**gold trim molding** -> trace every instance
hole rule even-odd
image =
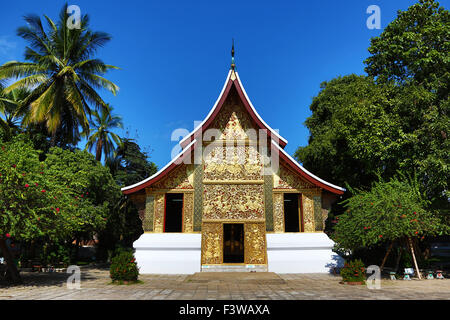
[[[152,194],[169,193],[193,193],[194,191],[194,189],[160,189],[146,188],[146,193],[148,194]]]
[[[203,183],[206,184],[227,184],[234,185],[253,184],[264,184],[264,180],[204,180]]]

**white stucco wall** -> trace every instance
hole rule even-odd
[[[268,271],[279,273],[323,273],[330,272],[331,267],[343,265],[343,260],[331,250],[334,244],[325,233],[288,233],[284,234],[267,234]],[[153,273],[158,274],[191,274],[201,271],[201,234],[165,233],[144,233],[133,245],[136,250],[135,255],[141,274]]]
[[[136,249],[135,256],[141,274],[157,273],[155,274],[192,274],[196,272],[200,272],[201,266],[201,234],[165,233],[144,233],[138,240],[134,242],[133,247]]]
[[[286,233],[284,234],[267,234],[268,271],[279,273],[325,273],[330,272],[331,268],[337,266],[341,267],[343,264],[343,259],[338,255],[331,251],[335,243],[324,233]]]

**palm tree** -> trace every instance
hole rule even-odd
[[[111,157],[115,149],[114,142],[118,147],[121,143],[121,138],[110,130],[117,128],[123,128],[122,119],[120,116],[114,115],[112,113],[112,108],[109,104],[102,108],[100,114],[96,110],[92,111],[93,120],[90,121],[92,134],[89,136],[86,147],[90,152],[95,145],[95,153],[97,161],[101,161],[102,153],[104,154],[107,159]]]
[[[51,137],[53,146],[58,138],[61,144],[76,144],[82,136],[89,132],[89,117],[92,111],[88,104],[94,105],[96,110],[107,105],[95,90],[105,88],[115,95],[119,87],[102,76],[109,70],[118,68],[104,63],[99,59],[92,57],[96,51],[112,38],[107,34],[102,32],[94,32],[89,29],[89,18],[86,14],[81,17],[80,28],[69,29],[66,24],[68,20],[67,3],[62,9],[57,23],[45,16],[48,27],[44,28],[40,18],[35,15],[26,16],[25,21],[29,24],[18,29],[17,34],[29,43],[25,50],[25,59],[30,62],[11,61],[0,66],[0,79],[14,78],[19,80],[4,89],[5,94],[17,88],[28,88],[32,91],[22,102],[19,107],[18,114],[23,115],[23,126],[35,123],[44,123]]]
[[[28,89],[24,88],[14,89],[7,93],[4,93],[0,86],[0,114],[2,114],[4,118],[0,118],[0,125],[3,130],[6,139],[9,139],[10,136],[19,130],[20,124],[19,125],[20,119],[17,115],[17,111],[18,107],[22,102],[30,93]]]

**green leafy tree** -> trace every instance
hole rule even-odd
[[[17,34],[30,44],[25,49],[25,58],[28,62],[11,61],[0,66],[0,79],[13,78],[20,79],[3,90],[7,93],[17,88],[28,88],[32,91],[21,104],[18,113],[24,115],[23,120],[24,125],[35,123],[44,123],[52,138],[52,145],[76,144],[80,139],[80,126],[83,134],[87,134],[89,130],[88,118],[91,112],[89,103],[97,108],[105,107],[106,103],[102,99],[96,89],[106,89],[115,94],[118,90],[118,86],[102,76],[109,70],[118,68],[107,64],[93,56],[99,48],[105,45],[111,38],[108,34],[101,32],[94,32],[89,29],[89,16],[82,15],[80,28],[69,29],[67,23],[69,16],[66,3],[62,8],[57,23],[45,15],[47,29],[43,25],[41,19],[35,15],[29,15],[24,18],[28,25],[19,28]]]
[[[448,99],[450,80],[449,68],[450,64],[449,58],[450,46],[449,40],[450,30],[450,15],[448,11],[433,0],[420,0],[405,11],[399,10],[396,19],[387,26],[380,36],[372,38],[369,50],[371,55],[365,62],[367,66],[365,71],[370,75],[376,77],[378,81],[384,83],[392,80],[400,84],[414,83],[423,87],[429,91],[435,93],[438,99]]]
[[[92,212],[79,210],[78,214],[83,221],[80,225],[76,233],[73,233],[74,240],[81,240],[81,238],[92,239],[92,236],[99,231],[96,227],[98,223],[88,223],[99,219],[106,220],[111,216],[111,211],[119,200],[121,196],[120,190],[109,171],[109,169],[100,164],[92,155],[86,151],[75,150],[71,151],[55,147],[50,149],[44,162],[47,168],[47,171],[58,184],[65,186],[69,189],[74,190],[74,200],[83,203],[89,202],[91,206],[101,208],[108,215],[99,215],[94,211]]]
[[[427,196],[432,201],[432,205],[443,213],[449,214],[449,204],[450,192],[448,183],[450,174],[449,158],[450,150],[450,143],[448,136],[450,129],[449,109],[450,59],[450,13],[437,2],[432,0],[421,0],[416,4],[410,7],[405,11],[399,11],[396,19],[389,24],[379,37],[372,38],[369,50],[371,55],[365,62],[367,66],[365,71],[371,76],[376,77],[377,83],[386,83],[393,80],[402,90],[397,98],[397,103],[393,105],[392,114],[398,114],[403,118],[402,129],[408,136],[411,141],[402,158],[406,160],[409,169],[413,168],[417,171]]]
[[[450,191],[448,183],[450,174],[449,157],[450,145],[448,134],[450,128],[448,91],[449,79],[449,12],[432,0],[423,0],[404,11],[399,11],[397,18],[388,25],[380,36],[372,39],[369,51],[371,55],[366,61],[368,77],[351,75],[337,78],[322,84],[320,93],[314,98],[310,107],[312,114],[305,123],[311,133],[308,146],[299,148],[295,155],[307,168],[328,180],[340,184],[348,183],[353,188],[369,187],[380,173],[385,180],[393,177],[397,171],[410,174],[417,173],[420,188],[430,202],[429,206],[448,218],[450,209]]]
[[[404,239],[410,240],[430,235],[436,235],[448,232],[448,226],[444,225],[434,213],[427,210],[428,202],[419,189],[417,179],[401,180],[393,177],[389,182],[376,181],[369,190],[351,190],[353,196],[343,202],[346,209],[345,213],[339,216],[332,238],[336,243],[338,248],[346,250],[355,250],[362,247],[368,248],[384,243],[392,243]],[[383,266],[386,259],[382,263]]]
[[[0,126],[6,139],[10,139],[12,135],[18,134],[19,130],[19,125],[20,117],[17,116],[17,110],[22,101],[29,95],[29,90],[25,88],[15,89],[5,94],[0,86],[0,113],[4,118],[0,117]]]
[[[310,131],[308,145],[297,149],[295,156],[307,168],[325,179],[337,184],[345,185],[345,183],[357,188],[370,185],[376,178],[378,172],[382,167],[385,177],[394,174],[399,167],[397,161],[400,156],[400,152],[408,142],[400,126],[401,119],[399,115],[392,115],[388,112],[393,102],[392,97],[396,89],[388,85],[376,85],[372,78],[363,76],[351,75],[337,78],[321,84],[321,92],[314,98],[310,108],[313,114],[304,122]]]
[[[108,259],[108,254],[114,251],[117,245],[124,247],[131,247],[133,242],[138,239],[143,232],[141,219],[139,217],[138,210],[128,197],[122,196],[120,201],[116,204],[107,223],[106,229],[99,234],[99,256],[104,259]],[[115,180],[118,185],[123,186],[134,184],[150,176],[156,172],[157,168],[154,163],[149,161],[147,153],[142,151],[139,145],[133,139],[123,138],[115,152],[115,158],[107,158],[107,164],[110,168]]]
[[[107,160],[107,164],[110,168],[113,175],[117,183],[121,186],[131,185],[147,178],[157,172],[157,166],[148,160],[148,154],[141,150],[140,146],[132,139],[123,137],[121,142],[116,150],[113,158]]]
[[[59,173],[47,163],[39,161],[39,153],[22,134],[7,142],[0,143],[0,240],[0,247],[7,262],[9,272],[14,282],[20,282],[20,277],[6,242],[7,237],[19,241],[30,241],[38,239],[45,239],[52,242],[58,242],[71,237],[76,233],[84,230],[86,224],[95,229],[100,229],[104,227],[107,214],[106,206],[93,205],[92,201],[85,199],[77,199],[79,188],[85,185],[74,181],[70,185],[57,178]],[[67,171],[67,167],[63,167],[62,171]]]
[[[100,113],[96,111],[92,111],[93,119],[91,122],[91,132],[86,145],[86,147],[90,152],[95,145],[95,155],[97,161],[101,161],[102,153],[105,155],[105,159],[113,155],[115,149],[115,145],[120,145],[121,141],[120,137],[111,130],[123,127],[122,118],[119,116],[112,114],[113,108],[109,104],[102,109],[101,109]]]

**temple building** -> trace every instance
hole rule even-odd
[[[284,150],[287,142],[260,117],[247,95],[235,67],[234,57],[223,88],[215,104],[206,117],[194,130],[180,141],[181,151],[172,161],[152,176],[136,184],[122,188],[122,192],[130,197],[138,208],[144,232],[134,244],[135,254],[141,273],[170,273],[183,274],[204,271],[265,271],[285,273],[328,272],[331,267],[341,264],[341,258],[331,250],[334,244],[323,231],[330,206],[346,190],[323,180],[306,170]]]

